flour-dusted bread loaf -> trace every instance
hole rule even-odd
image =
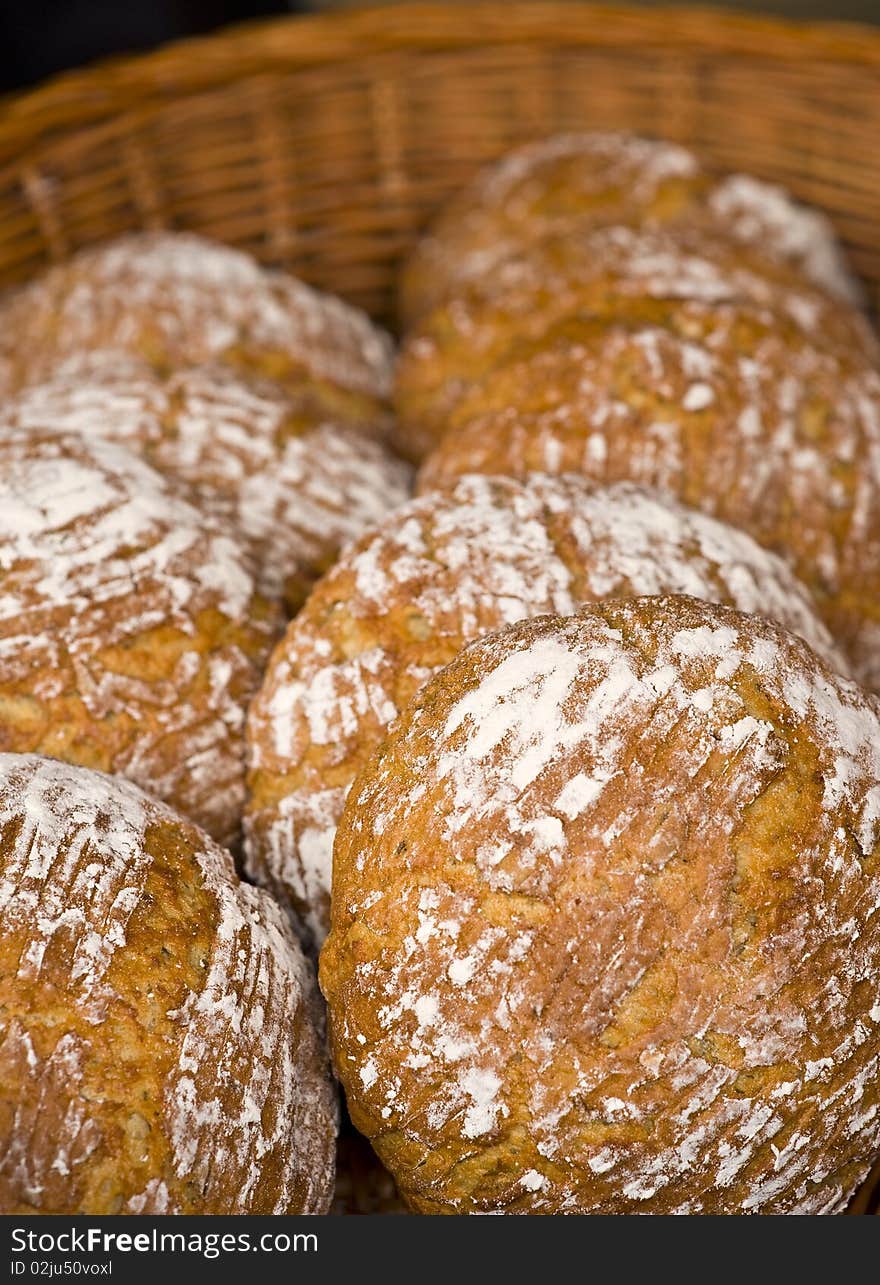
[[[423,683],[470,641],[507,624],[547,612],[568,613],[587,600],[652,593],[686,592],[767,614],[803,635],[838,667],[843,666],[806,593],[785,565],[743,534],[634,486],[597,488],[582,478],[532,475],[520,483],[503,477],[464,477],[445,493],[426,496],[401,508],[349,549],[318,585],[274,653],[248,721],[249,795],[245,822],[247,871],[289,904],[315,941],[322,941],[328,925],[333,840],[350,783]]]
[[[425,466],[420,483],[425,489],[477,471],[525,476],[532,470],[580,472],[603,484],[625,478],[659,489],[749,532],[759,543],[785,556],[811,591],[828,626],[851,657],[856,675],[869,687],[880,690],[880,372],[857,351],[848,353],[805,338],[800,328],[763,309],[741,304],[706,305],[690,302],[658,305],[643,322],[627,318],[610,325],[590,318],[570,318],[541,339],[521,346],[515,359],[492,373],[465,399],[449,433]]]
[[[130,447],[169,477],[185,484],[194,503],[237,535],[254,559],[259,590],[267,599],[283,600],[291,615],[298,610],[311,584],[334,560],[340,548],[410,495],[410,471],[380,440],[388,424],[372,412],[363,417],[329,386],[306,382],[296,390],[214,363],[162,375],[141,359],[100,352],[74,373],[60,374],[47,383],[29,387],[0,406],[0,426],[58,430],[105,438]]]
[[[92,352],[108,349],[138,355],[161,370],[219,360],[297,387],[312,383],[334,389],[337,400],[362,417],[382,414],[390,383],[391,342],[362,312],[281,272],[264,269],[248,254],[191,234],[162,232],[132,234],[82,250],[6,298],[0,306],[0,389],[4,394],[51,377],[61,368],[73,369]]]
[[[446,303],[433,310],[404,339],[397,370],[395,395],[399,416],[397,448],[417,459],[441,439],[462,396],[514,356],[519,345],[540,339],[551,327],[578,313],[621,324],[650,320],[664,305],[702,304],[710,310],[723,305],[750,304],[773,314],[781,326],[795,326],[805,342],[877,364],[879,345],[862,313],[813,286],[788,265],[763,258],[753,247],[738,245],[703,228],[610,226],[553,238],[463,285]]]
[[[281,623],[276,613],[257,595],[249,564],[239,546],[184,501],[160,475],[125,449],[102,440],[38,431],[0,434],[0,751],[35,752],[128,777],[200,824],[219,840],[233,842],[239,833],[244,791],[244,714]]]
[[[0,758],[0,1124],[0,1211],[5,1214],[324,1213],[332,1196],[336,1106],[325,1055],[312,974],[282,914],[267,895],[238,881],[229,855],[197,828],[124,781],[39,757],[2,754]]]
[[[400,288],[400,313],[408,325],[455,292],[462,283],[481,275],[544,238],[580,228],[630,222],[708,226],[736,241],[756,247],[769,258],[790,263],[816,284],[850,302],[861,302],[861,292],[850,272],[830,222],[820,212],[797,204],[784,189],[745,175],[715,176],[690,151],[672,142],[651,140],[623,132],[564,133],[517,149],[485,169],[443,208],[404,266]]]
[[[880,714],[876,700],[832,672],[804,642],[764,619],[691,599],[655,597],[591,605],[572,618],[545,618],[512,627],[468,647],[423,689],[358,779],[349,797],[335,847],[333,925],[321,956],[321,985],[329,1004],[333,1055],[354,1121],[371,1140],[410,1203],[425,1213],[833,1213],[842,1211],[880,1149]]]

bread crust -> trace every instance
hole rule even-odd
[[[26,389],[4,403],[0,418],[9,427],[69,432],[115,441],[135,451],[166,476],[183,484],[191,501],[237,536],[253,560],[259,591],[266,598],[282,602],[291,616],[299,609],[312,583],[331,565],[341,547],[411,494],[411,470],[384,445],[389,421],[370,399],[358,398],[304,374],[293,389],[214,363],[162,375],[140,359],[101,352],[48,382]]]
[[[690,302],[659,306],[642,322],[571,318],[533,344],[523,343],[507,365],[492,372],[464,400],[448,434],[421,471],[420,488],[444,485],[455,475],[478,472],[578,471],[602,484],[626,478],[663,491],[750,533],[758,542],[787,558],[814,596],[819,610],[865,686],[880,691],[880,373],[862,355],[807,341],[797,327],[764,310],[740,304],[707,306]]]
[[[36,431],[0,434],[0,751],[35,752],[126,776],[203,825],[214,837],[230,844],[238,839],[244,793],[244,714],[281,623],[278,612],[258,596],[248,563],[238,545],[183,500],[162,477],[123,448],[100,440]]]
[[[159,369],[168,370],[220,360],[247,371],[296,385],[306,375],[381,408],[390,391],[391,341],[361,311],[328,294],[314,290],[288,274],[263,268],[250,255],[189,233],[157,232],[132,234],[84,249],[4,299],[0,312],[0,389],[6,394],[51,377],[61,369],[73,369],[94,351],[113,350],[138,356]]]
[[[808,283],[797,271],[705,229],[688,227],[654,228],[621,225],[577,232],[538,243],[519,256],[464,284],[446,303],[434,309],[405,337],[397,364],[395,398],[399,419],[396,446],[407,457],[419,459],[441,440],[462,397],[513,356],[520,345],[537,340],[568,317],[579,314],[623,324],[649,320],[659,311],[702,305],[707,311],[742,304],[763,310],[784,330],[795,329],[798,341],[877,365],[877,341],[863,315]]]
[[[469,282],[546,237],[589,227],[635,222],[659,225],[682,224],[710,227],[741,244],[757,247],[769,258],[792,264],[810,281],[847,302],[859,304],[863,296],[848,267],[830,222],[820,212],[798,205],[784,189],[738,173],[722,178],[706,170],[693,153],[675,143],[645,139],[628,133],[565,133],[516,149],[483,170],[441,210],[404,265],[400,286],[400,312],[407,327]]]
[[[686,591],[778,618],[805,637],[839,668],[845,668],[808,596],[784,564],[742,534],[631,484],[599,489],[581,477],[532,474],[521,482],[502,477],[462,477],[447,490],[404,505],[347,551],[318,585],[274,653],[248,719],[249,794],[245,820],[246,870],[290,906],[312,939],[320,943],[328,929],[332,842],[350,783],[425,681],[467,643],[505,625],[546,612],[569,613],[582,603],[605,597]]]
[[[423,1212],[839,1213],[866,1174],[880,1142],[880,1012],[877,1001],[880,918],[880,711],[875,700],[833,673],[799,640],[760,618],[683,597],[596,604],[567,619],[541,618],[475,642],[425,687],[353,786],[336,840],[332,930],[321,955],[321,984],[329,1005],[333,1055],[354,1122],[369,1137],[410,1203]]]
[[[35,756],[0,755],[0,896],[5,927],[0,944],[0,1209],[5,1214],[326,1213],[332,1193],[337,1106],[322,1041],[312,974],[282,914],[266,894],[238,882],[229,855],[191,824],[124,781]]]

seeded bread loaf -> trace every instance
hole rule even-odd
[[[362,419],[383,415],[390,384],[391,341],[363,313],[331,295],[316,291],[288,274],[263,268],[248,254],[189,233],[135,233],[82,250],[5,298],[0,309],[0,390],[5,394],[76,368],[94,352],[109,350],[138,356],[162,371],[218,360],[298,388],[303,382],[332,389],[338,402]]]
[[[547,237],[590,227],[633,222],[662,226],[680,224],[713,228],[737,243],[758,247],[768,258],[793,264],[811,282],[850,302],[861,302],[861,292],[848,268],[831,224],[817,211],[798,205],[785,190],[743,174],[720,176],[710,173],[692,152],[679,145],[623,133],[595,132],[557,135],[516,149],[485,169],[441,210],[404,265],[400,287],[400,311],[407,326],[455,292],[457,288]]]
[[[805,591],[782,561],[761,549],[746,535],[630,484],[598,489],[581,477],[532,474],[523,481],[478,476],[460,479],[452,488],[403,506],[353,546],[319,584],[275,651],[248,721],[249,795],[245,820],[246,869],[287,903],[315,941],[322,941],[328,925],[333,839],[351,781],[426,680],[470,641],[505,625],[546,612],[568,613],[584,602],[615,596],[683,591],[775,617],[805,637],[840,669],[844,666]]]
[[[217,839],[232,843],[239,836],[244,788],[244,714],[281,623],[278,613],[257,594],[249,563],[239,546],[184,500],[165,479],[125,449],[102,440],[35,430],[0,434],[0,750],[39,753],[127,777],[202,825]]]
[[[877,341],[863,314],[814,286],[789,265],[768,260],[751,246],[742,247],[710,230],[690,227],[655,228],[620,225],[582,231],[544,241],[465,284],[445,303],[432,311],[404,337],[397,369],[395,396],[399,417],[396,440],[399,450],[418,459],[441,440],[462,397],[515,355],[519,345],[534,342],[571,316],[580,314],[611,324],[637,324],[669,311],[686,318],[688,304],[709,311],[725,305],[749,305],[797,335],[797,342],[877,365]]]
[[[474,472],[527,476],[532,470],[578,472],[602,484],[627,479],[658,489],[750,533],[758,542],[786,558],[810,590],[825,621],[851,659],[856,675],[869,687],[880,691],[880,372],[864,355],[805,338],[799,327],[753,305],[686,302],[658,304],[642,321],[570,318],[535,343],[524,343],[505,366],[489,373],[463,401],[447,435],[423,469],[420,484],[424,490]]]
[[[514,626],[471,645],[425,686],[356,781],[348,799],[335,846],[332,928],[321,955],[321,985],[328,1001],[333,1054],[354,1123],[370,1138],[410,1204],[427,1213],[842,1213],[880,1149],[880,715],[876,700],[832,672],[805,643],[759,617],[691,599],[654,597],[593,605],[570,618],[548,617]]]
[[[192,502],[235,534],[252,557],[260,592],[295,614],[314,580],[332,563],[341,547],[410,495],[410,471],[383,442],[388,417],[377,419],[375,410],[359,419],[353,406],[329,387],[305,380],[294,390],[214,362],[163,375],[138,358],[101,351],[75,371],[26,389],[0,406],[0,426],[68,432],[111,440],[134,450],[164,475],[183,484]]]
[[[238,881],[230,857],[202,832],[126,782],[36,756],[2,755],[0,759],[0,899],[4,928],[0,945],[0,1209],[6,1214],[273,1214],[326,1212],[332,1195],[337,1103],[326,1063],[312,974],[283,916],[267,895]]]

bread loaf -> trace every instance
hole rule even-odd
[[[126,782],[47,759],[3,754],[0,758],[0,899],[5,927],[0,942],[0,1206],[5,1214],[244,1214],[325,1213],[332,1195],[336,1105],[321,1038],[312,975],[281,913],[266,894],[238,882],[229,856],[202,832]]]
[[[245,823],[247,872],[289,904],[314,941],[322,941],[328,925],[333,839],[350,783],[426,680],[472,640],[508,624],[548,612],[569,613],[581,603],[611,597],[684,591],[779,619],[806,638],[838,668],[844,667],[808,596],[784,564],[741,533],[630,484],[598,489],[581,477],[532,474],[522,482],[500,477],[463,477],[450,489],[403,506],[351,548],[318,585],[274,654],[248,719],[249,795]]]
[[[880,917],[880,711],[875,699],[830,671],[807,645],[769,621],[692,599],[655,597],[592,605],[571,618],[548,617],[514,626],[471,645],[427,684],[355,782],[335,845],[332,929],[321,956],[321,984],[329,1005],[333,1054],[351,1112],[415,1209],[432,1213],[835,1213],[843,1210],[880,1149]]]

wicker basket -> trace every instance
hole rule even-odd
[[[423,4],[263,23],[65,76],[0,105],[0,287],[18,282],[84,245],[135,228],[186,227],[245,248],[363,306],[380,319],[391,319],[396,263],[429,213],[480,165],[517,143],[565,128],[626,127],[691,143],[707,160],[779,181],[832,215],[877,306],[880,292],[880,31],[845,25],[802,25],[691,9],[651,10],[600,5],[509,1],[459,7]],[[867,1188],[853,1212],[872,1208]]]
[[[880,32],[854,26],[806,26],[684,9],[662,11],[563,3],[513,3],[461,6],[413,5],[263,23],[61,77],[37,91],[7,100],[0,110],[0,286],[21,280],[84,244],[136,227],[183,226],[243,246],[389,319],[396,261],[430,211],[482,163],[518,142],[561,129],[622,125],[684,141],[715,162],[782,181],[832,214],[877,302],[880,298]]]

